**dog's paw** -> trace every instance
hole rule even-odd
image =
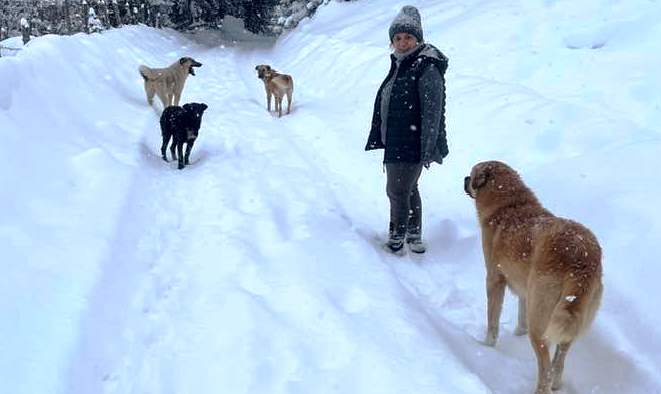
[[[166,162],[168,162],[168,160],[166,156],[162,156],[162,159]]]
[[[560,379],[556,380],[554,377],[551,388],[554,391],[560,390],[562,387],[562,383]]]
[[[528,333],[527,327],[523,326],[517,326],[514,331],[514,333],[516,336],[520,336],[525,335]]]
[[[184,164],[180,164],[182,163],[178,164],[178,169],[181,170],[185,167]]]
[[[497,335],[493,333],[487,333],[487,334],[483,342],[483,344],[490,347],[494,347],[496,345],[497,339]]]

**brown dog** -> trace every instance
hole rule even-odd
[[[142,65],[139,67],[139,71],[144,80],[144,86],[149,105],[153,104],[153,98],[155,94],[159,97],[163,104],[164,108],[173,105],[178,106],[183,88],[188,75],[195,76],[194,67],[202,67],[202,64],[189,57],[183,57],[171,65],[165,68],[152,68]]]
[[[278,113],[279,118],[282,114],[282,101],[284,96],[287,95],[287,114],[290,114],[293,90],[293,78],[289,75],[279,73],[268,65],[257,65],[255,68],[258,74],[258,78],[264,82],[266,93],[268,111],[271,111],[271,97],[274,96],[275,100],[275,109]]]
[[[475,200],[482,237],[483,252],[486,266],[487,308],[487,333],[485,344],[494,346],[498,336],[499,319],[506,285],[519,297],[518,326],[515,333],[522,335],[527,331],[538,362],[538,379],[535,393],[546,394],[560,387],[566,354],[574,339],[590,325],[600,304],[602,289],[601,249],[597,240],[590,230],[576,222],[554,216],[540,204],[534,194],[523,182],[518,174],[506,164],[495,161],[477,163],[464,181],[465,192]],[[549,349],[552,344],[558,345],[551,363]]]

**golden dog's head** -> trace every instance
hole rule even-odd
[[[265,65],[261,64],[263,65],[258,65],[254,68],[256,69],[258,78],[264,80],[264,79],[270,77],[273,73],[277,72],[268,65]]]
[[[522,195],[533,194],[525,185],[516,171],[506,164],[498,161],[481,162],[473,166],[470,176],[465,177],[464,182],[464,190],[470,197],[479,201],[491,201],[495,200],[505,202],[516,198]]]
[[[200,67],[203,65],[190,57],[183,57],[179,59],[179,63],[183,68],[187,70],[189,74],[195,76],[194,67]]]

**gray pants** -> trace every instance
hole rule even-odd
[[[390,225],[391,237],[398,239],[402,239],[407,235],[414,237],[420,237],[421,233],[421,221],[422,213],[421,200],[418,188],[418,181],[423,167],[422,163],[385,163],[387,179],[386,191],[390,202]]]

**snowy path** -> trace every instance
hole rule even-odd
[[[191,78],[187,94],[209,104],[199,141],[192,154],[193,165],[180,173],[157,157],[158,136],[153,123],[146,122],[143,145],[144,173],[137,176],[117,231],[117,245],[125,245],[108,257],[107,272],[95,294],[81,357],[73,364],[90,368],[72,371],[72,388],[92,392],[202,392],[220,382],[230,392],[276,392],[309,391],[306,374],[328,374],[331,380],[348,373],[373,384],[366,374],[378,372],[383,353],[354,348],[375,324],[389,328],[373,340],[377,348],[399,336],[417,338],[419,329],[436,330],[427,310],[419,305],[409,283],[400,282],[391,265],[410,260],[387,256],[368,243],[372,230],[355,225],[350,211],[362,211],[362,207],[348,206],[355,198],[310,149],[321,137],[313,136],[324,129],[322,119],[296,100],[292,116],[279,119],[265,112],[260,84],[250,66],[236,68],[242,62],[229,52],[208,50],[193,55],[204,64],[204,85]],[[396,362],[427,353],[427,368],[418,372],[421,385],[436,380],[436,365],[448,364],[437,343],[424,349],[402,351],[392,347]],[[232,365],[248,363],[257,353],[253,371],[236,371]],[[387,294],[379,294],[384,284],[403,299],[390,299]],[[261,325],[277,327],[276,332],[261,333]],[[341,387],[343,381],[329,382],[328,391]],[[400,391],[384,381],[387,391]],[[306,97],[305,89],[299,89],[297,97]],[[334,370],[346,370],[341,375],[328,373]],[[456,387],[467,387],[463,377]]]
[[[482,346],[484,312],[483,278],[477,233],[472,223],[445,218],[433,209],[427,232],[431,250],[424,256],[393,257],[380,250],[375,229],[383,228],[386,201],[378,162],[361,151],[364,130],[348,130],[341,121],[347,107],[323,93],[299,83],[295,88],[293,113],[280,119],[266,112],[261,82],[255,78],[254,65],[273,54],[264,49],[197,49],[191,55],[204,64],[197,77],[189,79],[185,96],[210,104],[192,157],[193,165],[180,172],[160,160],[157,116],[145,107],[145,118],[137,121],[143,131],[141,168],[136,174],[116,231],[116,249],[109,257],[86,318],[86,334],[72,363],[70,388],[77,392],[131,393],[203,393],[220,386],[223,392],[269,393],[380,392],[529,392],[535,381],[535,361],[526,338],[513,337],[513,305],[506,306],[501,340],[496,350]],[[616,392],[643,378],[597,334],[578,345],[568,364],[599,372],[578,376],[569,372],[564,394],[582,392],[572,387],[598,387],[603,373],[617,377],[608,392]],[[488,100],[490,92],[506,89],[500,82],[480,80],[479,87]],[[511,94],[533,104],[538,98],[523,88]],[[435,170],[422,183],[437,181],[440,171]],[[444,186],[460,194],[459,187]],[[503,382],[502,371],[511,371]]]
[[[1,174],[12,189],[0,197],[5,206],[0,231],[4,243],[0,348],[11,357],[0,358],[0,391],[21,394],[50,393],[306,393],[531,393],[536,377],[535,359],[526,337],[514,337],[515,301],[507,296],[497,347],[483,347],[485,312],[484,272],[473,203],[463,194],[462,179],[475,161],[497,158],[514,164],[552,212],[580,220],[595,230],[604,248],[605,298],[594,326],[574,347],[567,360],[563,393],[659,393],[659,340],[655,299],[660,215],[642,201],[653,200],[659,143],[652,98],[660,84],[637,68],[638,58],[649,59],[659,41],[623,34],[598,51],[565,48],[582,31],[572,31],[573,22],[594,15],[585,42],[610,38],[607,6],[565,17],[571,4],[528,5],[522,14],[520,3],[413,1],[425,9],[425,35],[450,55],[448,116],[451,153],[446,163],[424,172],[421,184],[426,255],[394,257],[379,248],[389,212],[379,152],[363,152],[374,92],[388,67],[385,27],[402,4],[394,0],[366,0],[358,2],[332,2],[271,47],[258,40],[235,43],[244,35],[187,35],[135,25],[94,35],[41,36],[22,55],[0,61],[0,123],[7,138],[3,153],[13,166]],[[205,64],[187,83],[183,100],[209,103],[190,166],[181,172],[160,160],[158,114],[145,104],[137,64],[163,65],[185,54]],[[294,113],[280,119],[266,112],[263,88],[253,68],[263,62],[295,76]],[[618,69],[636,69],[631,80],[606,83]],[[643,3],[625,6],[625,18],[655,9]],[[602,98],[619,93],[613,106]]]

